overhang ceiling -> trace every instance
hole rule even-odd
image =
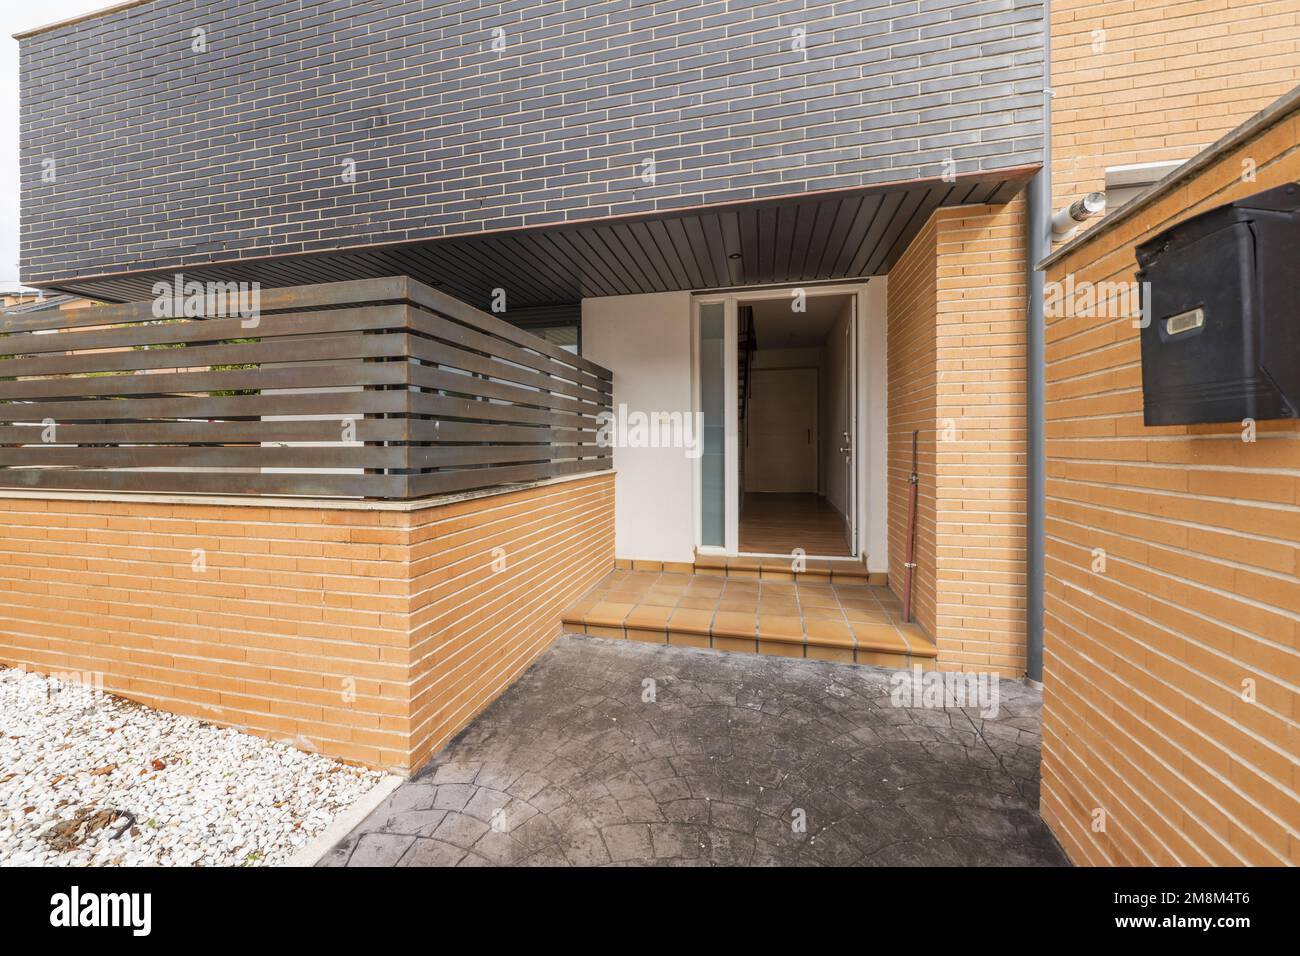
[[[494,289],[506,289],[507,319],[515,309],[570,305],[588,297],[831,280],[886,274],[936,208],[1009,202],[1035,172],[1035,167],[1018,168],[958,177],[954,182],[931,179],[634,216],[437,239],[419,243],[237,261],[177,269],[83,277],[51,283],[45,287],[107,301],[149,300],[155,281],[182,271],[187,280],[260,282],[266,288],[361,278],[408,274],[479,308],[490,309]]]

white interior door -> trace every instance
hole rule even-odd
[[[818,493],[818,371],[814,368],[781,368],[777,369],[752,369],[750,381],[751,392],[748,410],[748,441],[746,447],[746,491],[757,493]]]

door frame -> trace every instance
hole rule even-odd
[[[886,511],[884,497],[885,455],[884,388],[884,276],[863,281],[810,285],[791,284],[739,290],[698,293],[692,296],[691,333],[691,373],[693,412],[701,409],[699,353],[700,306],[708,304],[724,305],[725,393],[725,547],[703,547],[701,518],[702,470],[698,457],[694,462],[694,544],[698,553],[731,556],[739,555],[738,310],[740,303],[789,297],[798,288],[808,297],[853,295],[853,318],[850,324],[851,399],[849,403],[852,439],[851,487],[848,497],[852,561],[861,559],[865,547],[874,546],[879,553],[870,554],[870,569],[888,567],[884,551]],[[865,354],[868,349],[879,351],[874,362]],[[873,416],[881,421],[868,423]]]

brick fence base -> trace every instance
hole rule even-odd
[[[268,503],[73,495],[0,497],[0,662],[46,673],[92,675],[108,691],[158,708],[229,725],[321,753],[402,772],[414,769],[515,679],[559,633],[559,610],[593,585],[613,564],[613,475],[603,474],[407,507],[376,504]]]

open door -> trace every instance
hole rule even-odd
[[[843,370],[843,397],[836,396],[840,421],[836,423],[840,440],[839,453],[843,461],[845,495],[843,512],[851,554],[855,557],[859,555],[858,516],[858,474],[856,441],[857,429],[856,415],[858,404],[857,390],[858,372],[856,363],[857,349],[857,296],[850,298],[849,319],[843,332],[844,342],[837,365]]]
[[[743,332],[739,335],[735,374],[738,396],[739,466],[731,500],[739,502],[737,537],[738,553],[766,556],[800,552],[811,558],[851,559],[860,553],[857,529],[858,492],[857,465],[857,289],[778,290],[739,294]]]

